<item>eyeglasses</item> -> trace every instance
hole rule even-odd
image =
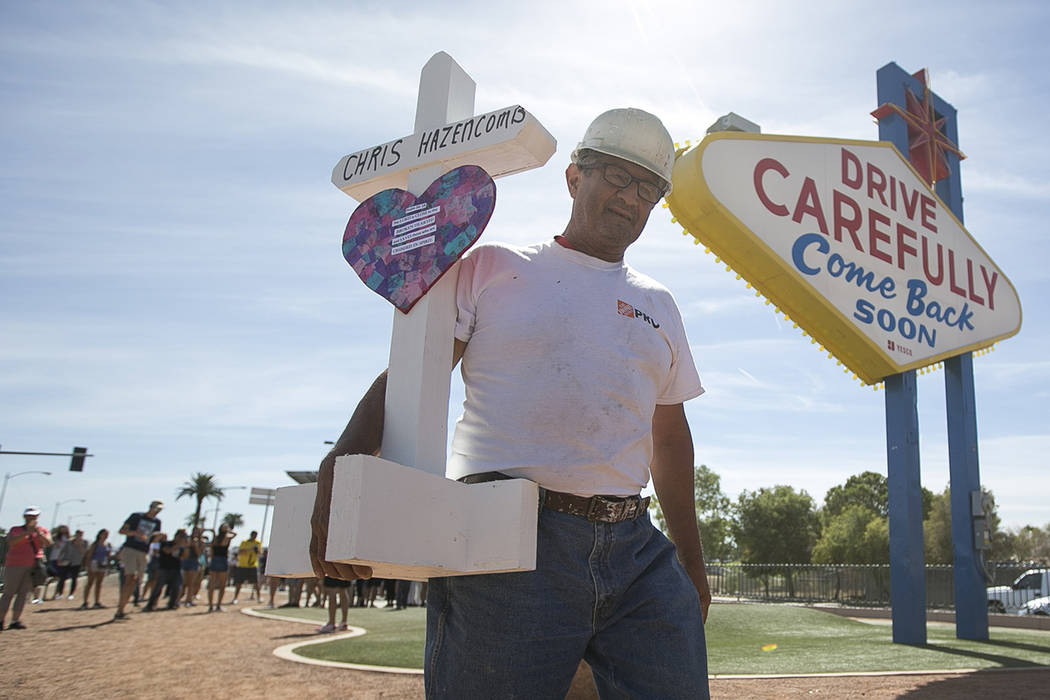
[[[597,163],[588,165],[579,165],[580,169],[584,170],[601,169],[603,179],[610,184],[622,189],[628,187],[633,181],[638,183],[637,191],[640,198],[651,204],[657,203],[665,193],[665,187],[633,176],[621,167],[610,163]]]

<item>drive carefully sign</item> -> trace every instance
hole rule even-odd
[[[1021,323],[1020,300],[1010,281],[890,143],[723,132],[710,135],[675,161],[668,206],[678,221],[867,383],[989,345],[1017,333]]]

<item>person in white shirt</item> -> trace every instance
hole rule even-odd
[[[581,658],[589,663],[601,696],[707,698],[706,650],[703,624],[711,600],[693,503],[693,443],[682,403],[703,393],[677,306],[669,290],[624,263],[624,252],[639,237],[655,204],[669,191],[675,146],[659,119],[640,109],[613,109],[596,118],[573,153],[565,175],[573,210],[563,234],[533,246],[480,245],[463,257],[458,281],[454,365],[461,360],[465,391],[464,412],[457,424],[446,475],[468,482],[525,477],[541,486],[536,571],[431,579],[427,596],[426,689],[427,697],[564,697]],[[324,561],[333,464],[337,455],[379,453],[383,424],[385,373],[371,386],[319,472],[311,551],[316,574],[347,579],[370,575],[368,568]],[[673,545],[649,522],[646,499],[638,494],[651,478],[666,517]]]

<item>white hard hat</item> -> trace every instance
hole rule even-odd
[[[634,108],[618,108],[601,113],[590,125],[571,156],[572,162],[576,163],[582,150],[592,150],[632,162],[652,172],[665,181],[668,193],[671,188],[671,174],[675,156],[675,147],[671,137],[659,118],[645,111]]]

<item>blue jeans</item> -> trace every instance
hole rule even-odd
[[[601,698],[708,698],[706,647],[697,592],[676,558],[673,546],[650,522],[647,516],[614,524],[590,522],[581,517],[544,509],[539,514],[536,571],[430,579],[428,591],[425,681],[427,698],[564,698],[581,658],[589,662]]]

